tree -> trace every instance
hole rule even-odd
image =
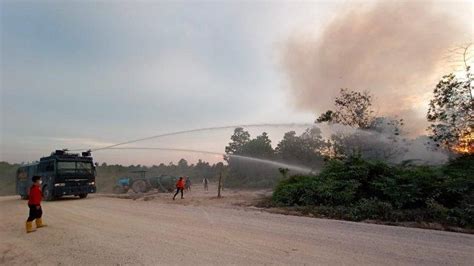
[[[316,123],[327,122],[332,123],[336,123],[358,128],[365,129],[369,128],[372,124],[374,119],[372,107],[372,95],[367,91],[360,92],[356,91],[351,91],[347,89],[340,89],[340,96],[335,98],[335,110],[328,110],[317,118]]]
[[[278,144],[276,148],[276,152],[279,158],[284,159],[282,160],[288,159],[292,159],[298,155],[301,151],[302,145],[303,147],[301,139],[297,136],[295,131],[290,131],[286,133],[285,134],[282,140]]]
[[[178,167],[182,170],[186,170],[188,167],[188,162],[183,158],[179,160],[178,163]]]
[[[250,141],[250,134],[242,128],[240,127],[239,127],[234,129],[234,133],[231,137],[232,142],[230,142],[228,146],[225,147],[225,153],[228,154],[235,154],[240,153],[243,146]],[[227,161],[229,160],[228,155],[223,158]]]
[[[276,182],[275,177],[278,177],[275,167],[254,159],[252,158],[265,159],[272,159],[274,156],[274,151],[271,145],[271,141],[267,133],[265,132],[253,139],[250,139],[250,134],[241,128],[236,128],[233,135],[231,137],[232,142],[226,147],[226,154],[225,158],[228,163],[229,173],[230,175],[225,183],[229,186],[242,186],[263,187],[267,187],[272,185]]]
[[[368,91],[360,92],[341,89],[340,96],[335,98],[335,110],[329,110],[317,119],[316,123],[326,122],[331,123],[336,123],[349,126],[358,130],[349,133],[337,132],[331,136],[326,154],[334,158],[343,158],[353,155],[357,155],[367,159],[394,160],[401,157],[406,152],[405,148],[406,144],[402,136],[403,119],[396,119],[385,117],[375,117],[372,108],[372,96]]]
[[[300,136],[296,136],[296,132],[294,131],[287,132],[275,149],[277,157],[278,158],[286,162],[292,162],[309,166],[317,166],[323,163],[323,154],[327,147],[327,143],[323,139],[319,128],[315,127],[308,129]]]
[[[365,159],[374,160],[379,160],[395,162],[399,161],[407,151],[407,144],[404,140],[400,140],[399,136],[395,136],[388,134],[381,134],[372,130],[360,130],[349,134],[337,133],[331,135],[331,157],[338,158],[347,158],[351,156],[358,156]]]
[[[212,169],[215,177],[221,172],[223,172],[226,168],[226,167],[222,162],[218,162],[218,163],[212,166]]]
[[[204,162],[200,158],[194,167],[193,171],[193,175],[203,177],[205,177],[209,178],[212,174],[212,169],[209,163],[208,162]]]
[[[472,94],[474,80],[470,70],[470,66],[466,66],[465,76],[460,78],[452,73],[443,77],[436,86],[433,92],[433,98],[430,102],[427,117],[428,121],[432,123],[429,127],[430,137],[438,146],[446,148],[457,153],[461,153],[474,154],[474,102]]]
[[[262,135],[256,137],[256,138],[249,141],[244,144],[241,148],[240,154],[255,157],[263,158],[267,158],[268,159],[273,157],[274,151],[271,145],[271,141],[268,136],[267,132],[263,132]]]

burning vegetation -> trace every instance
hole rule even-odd
[[[457,145],[455,145],[451,148],[453,152],[457,153],[462,154],[474,155],[474,132],[471,131],[459,139]]]
[[[473,154],[474,145],[473,141],[474,131],[474,100],[472,94],[474,81],[470,66],[466,64],[465,73],[456,75],[453,73],[444,76],[438,83],[433,92],[433,97],[430,103],[427,118],[431,124],[428,129],[430,133],[430,138],[439,146],[460,154]]]

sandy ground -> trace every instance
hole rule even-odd
[[[0,197],[0,264],[10,265],[53,264],[79,265],[114,264],[187,264],[191,265],[230,264],[266,264],[349,265],[474,265],[474,235],[429,230],[358,223],[274,214],[247,207],[245,203],[255,198],[260,192],[224,192],[225,199],[214,199],[215,193],[204,193],[201,189],[195,188],[192,192],[187,193],[184,200],[171,201],[169,194],[135,200],[112,198],[105,195],[95,195],[86,199],[66,199],[44,203],[44,219],[50,226],[29,234],[24,233],[24,223],[27,213],[26,202],[16,197]]]

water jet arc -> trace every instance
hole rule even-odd
[[[173,148],[159,147],[121,147],[119,148],[106,148],[109,150],[152,150],[175,151],[186,152],[197,153],[215,155],[227,156],[240,159],[252,161],[266,164],[275,166],[281,168],[288,168],[288,169],[303,173],[312,173],[316,172],[312,169],[307,167],[295,165],[290,164],[281,162],[258,158],[248,156],[228,154],[221,153],[217,152],[207,151],[188,149]]]
[[[240,127],[246,128],[253,127],[311,127],[315,124],[301,123],[281,123],[277,124],[269,123],[264,124],[248,124],[236,125],[213,127],[202,128],[187,130],[165,133],[148,137],[137,139],[127,141],[99,148],[93,149],[89,148],[83,149],[75,149],[70,151],[82,151],[91,150],[92,152],[101,150],[108,149],[119,146],[138,142],[153,139],[169,136],[179,135],[184,134],[196,132],[206,131],[213,130],[230,129]]]

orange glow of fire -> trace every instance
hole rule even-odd
[[[452,150],[457,153],[464,154],[474,154],[474,132],[469,132],[471,133],[468,133],[463,137],[459,140],[459,144],[453,147]]]

